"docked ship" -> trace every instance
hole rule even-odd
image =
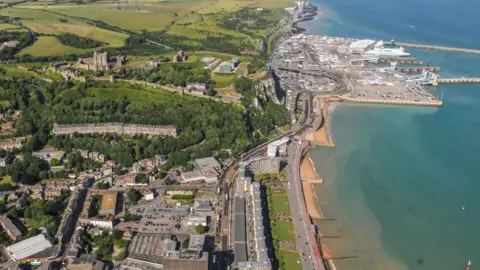
[[[396,57],[408,56],[411,54],[407,52],[406,53],[403,47],[397,48],[385,48],[383,42],[384,41],[379,41],[374,45],[373,49],[365,51],[364,54],[365,55],[386,56],[398,56]]]

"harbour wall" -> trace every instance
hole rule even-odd
[[[443,106],[443,102],[439,100],[433,100],[429,102],[424,102],[406,101],[386,100],[364,99],[356,99],[347,97],[339,96],[338,98],[343,101],[355,103],[376,104],[397,105],[405,105],[420,106],[424,106],[439,107]]]
[[[397,46],[398,46],[423,49],[435,50],[446,51],[462,53],[476,54],[480,54],[480,50],[461,48],[450,47],[444,46],[429,45],[421,44],[406,43],[396,42],[384,42],[384,45]]]

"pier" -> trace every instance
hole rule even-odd
[[[395,70],[401,72],[420,72],[425,71],[436,72],[440,72],[440,67],[396,67]]]
[[[424,65],[424,62],[422,61],[416,61],[418,60],[414,57],[406,57],[388,56],[379,56],[378,61],[379,62],[381,63],[396,62],[400,64],[420,65]]]
[[[425,106],[439,107],[443,106],[443,102],[439,100],[433,99],[429,101],[418,101],[396,100],[373,99],[372,99],[350,98],[352,97],[339,96],[339,97],[342,101],[356,103],[378,104],[391,105],[404,105]]]
[[[454,52],[463,53],[476,54],[480,54],[480,50],[473,49],[459,48],[443,46],[430,45],[420,44],[407,43],[395,42],[384,42],[384,45],[397,46],[407,47],[412,48],[426,49],[433,50],[447,51]]]
[[[480,78],[445,78],[441,79],[437,79],[436,82],[438,84],[467,84],[476,83],[480,83]]]

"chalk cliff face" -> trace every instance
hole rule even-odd
[[[254,87],[258,97],[260,106],[262,103],[262,101],[269,101],[273,102],[277,104],[280,104],[275,88],[275,84],[273,79],[272,78],[268,78],[257,82]]]

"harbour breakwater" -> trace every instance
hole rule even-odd
[[[439,100],[432,100],[428,102],[422,101],[413,101],[391,100],[387,100],[365,99],[361,99],[353,98],[342,96],[338,96],[338,98],[342,101],[350,102],[355,103],[378,104],[393,105],[405,105],[420,106],[439,107],[443,106],[443,102]]]
[[[447,51],[461,53],[476,54],[480,54],[480,50],[463,48],[449,47],[445,46],[429,45],[421,44],[405,43],[392,41],[390,42],[384,42],[384,45],[406,47],[423,49],[434,50]]]

